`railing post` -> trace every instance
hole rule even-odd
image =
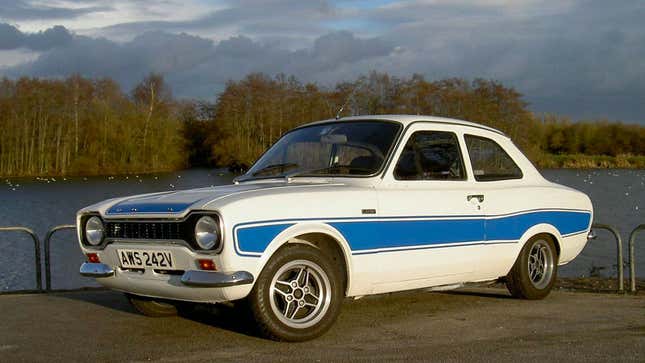
[[[636,291],[636,284],[635,261],[635,254],[634,249],[635,239],[638,231],[645,230],[645,224],[641,224],[634,229],[630,234],[629,241],[629,252],[630,274],[630,291],[634,294]]]
[[[612,226],[598,223],[594,223],[591,228],[594,229],[602,229],[606,230],[610,232],[614,235],[617,245],[617,257],[618,279],[619,285],[618,292],[624,292],[624,278],[623,261],[622,240],[618,231]]]
[[[47,292],[51,291],[51,255],[50,244],[52,235],[56,232],[61,230],[72,229],[76,229],[76,225],[61,225],[53,228],[49,230],[46,236],[44,241],[45,257],[45,270],[46,290]]]
[[[0,227],[0,231],[18,231],[27,233],[32,239],[34,243],[35,263],[36,276],[37,290],[42,292],[42,280],[41,261],[40,240],[33,230],[23,227]]]

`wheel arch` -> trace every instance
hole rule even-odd
[[[351,250],[348,243],[339,231],[327,224],[323,223],[297,223],[278,234],[266,248],[259,261],[258,274],[261,273],[268,262],[281,248],[291,243],[298,243],[312,246],[328,253],[332,259],[337,260],[342,263],[342,271],[344,279],[345,295],[348,296],[352,288],[352,269]]]
[[[520,252],[524,247],[527,242],[532,238],[538,235],[544,234],[550,237],[554,243],[556,250],[558,258],[559,258],[562,249],[561,246],[562,241],[562,237],[558,229],[554,226],[550,224],[543,223],[535,225],[530,228],[524,233],[520,239],[519,248],[517,252],[518,256]]]

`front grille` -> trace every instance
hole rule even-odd
[[[196,211],[191,213],[183,219],[137,219],[103,220],[104,229],[105,235],[102,243],[98,246],[91,245],[87,240],[85,227],[82,231],[82,242],[85,247],[91,249],[104,249],[108,244],[122,240],[135,240],[143,242],[149,240],[152,244],[156,241],[181,241],[194,251],[217,252],[221,249],[221,241],[219,241],[215,247],[209,250],[203,250],[195,240],[195,234],[194,230],[197,220],[203,216],[208,215],[216,219],[220,217],[215,213],[203,211]],[[96,213],[89,213],[81,216],[80,225],[85,226],[89,218],[99,215]]]
[[[106,238],[133,239],[145,239],[168,240],[180,240],[185,239],[186,234],[184,232],[185,227],[183,223],[165,222],[108,222],[106,225]]]

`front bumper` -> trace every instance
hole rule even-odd
[[[226,273],[213,271],[187,270],[181,277],[180,282],[185,285],[199,287],[212,287],[217,288],[251,284],[253,283],[254,279],[253,275],[246,271],[239,271],[232,273]],[[80,270],[80,274],[87,277],[102,278],[110,277],[115,275],[114,270],[109,266],[102,263],[92,263],[86,262],[81,265]]]
[[[253,288],[255,272],[250,264],[242,265],[238,262],[228,264],[221,260],[221,255],[211,255],[207,256],[197,253],[182,245],[172,243],[127,241],[119,241],[107,245],[102,251],[83,251],[97,253],[100,260],[99,264],[88,263],[81,265],[81,274],[96,278],[96,282],[110,289],[127,293],[153,298],[208,303],[214,303],[238,300],[246,297]],[[118,249],[151,249],[158,249],[172,253],[173,266],[179,270],[173,271],[163,271],[151,268],[137,270],[133,269],[122,268],[118,256]],[[215,265],[219,267],[219,271],[204,271],[199,268],[198,260],[206,257],[212,259]]]
[[[86,262],[81,265],[80,269],[80,273],[82,276],[98,278],[109,277],[114,275],[114,270],[109,266],[105,264],[101,263],[92,263]]]
[[[229,274],[217,272],[194,270],[189,270],[183,274],[180,281],[185,285],[200,287],[226,287],[251,284],[253,283],[254,279],[253,275],[246,271],[239,271]]]

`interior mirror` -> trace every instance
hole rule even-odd
[[[329,134],[325,135],[322,135],[320,141],[325,144],[343,144],[347,143],[348,139],[347,140],[347,135],[341,134]]]

